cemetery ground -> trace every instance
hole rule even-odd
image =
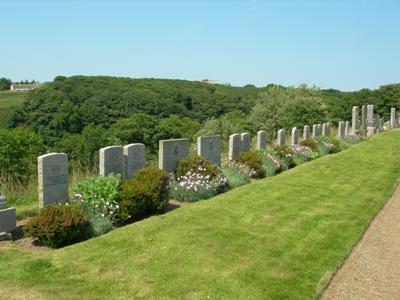
[[[252,299],[271,298],[310,299],[320,295],[337,269],[363,234],[370,222],[383,206],[394,190],[400,176],[400,130],[381,133],[340,153],[326,156],[302,165],[273,177],[259,180],[211,199],[184,206],[169,213],[153,217],[115,230],[100,237],[57,250],[41,251],[21,248],[7,241],[0,249],[0,294],[8,298],[59,298],[63,299],[86,298],[205,298]]]

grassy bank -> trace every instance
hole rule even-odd
[[[276,176],[255,182],[209,200],[185,206],[165,215],[154,217],[113,231],[101,237],[58,250],[44,251],[23,250],[11,245],[0,249],[0,294],[10,296],[69,299],[76,298],[170,298],[283,299],[314,299],[323,289],[332,274],[340,264],[360,237],[371,219],[379,210],[392,193],[400,175],[400,129],[389,132],[381,134],[338,154],[330,155],[300,166]]]

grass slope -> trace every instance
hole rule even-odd
[[[400,175],[400,130],[395,130],[375,137],[338,154],[325,157],[300,166],[275,177],[264,179],[209,200],[186,206],[165,215],[154,217],[116,230],[99,238],[58,250],[45,252],[21,250],[13,246],[0,249],[0,293],[7,291],[18,291],[17,295],[59,299],[82,298],[139,298],[284,299],[310,299],[318,296],[334,272],[361,236],[368,224],[392,193]]]

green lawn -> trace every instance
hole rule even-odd
[[[170,213],[154,217],[116,230],[101,237],[58,250],[44,251],[21,250],[14,246],[0,248],[0,293],[5,297],[16,295],[22,298],[83,299],[161,298],[166,299],[186,298],[192,299],[312,299],[319,295],[334,272],[360,237],[368,224],[392,193],[400,175],[400,129],[381,134],[338,154],[327,156],[303,165],[274,177],[260,180],[212,199],[185,206]]]

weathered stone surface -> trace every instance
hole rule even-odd
[[[375,115],[375,119],[374,117],[375,123],[375,132],[380,132],[380,128],[379,124],[380,120],[380,116],[379,115]]]
[[[345,135],[349,135],[350,133],[350,123],[351,122],[347,121],[345,123]]]
[[[123,151],[124,153],[123,147],[119,146],[108,146],[110,147],[101,148],[99,152],[100,154],[99,168],[100,172],[99,172],[101,176],[106,176],[112,173],[121,175],[122,179],[124,175],[123,162],[124,164],[124,156]]]
[[[393,128],[397,127],[396,120],[396,108],[392,107],[391,109],[390,122],[390,127]]]
[[[297,128],[295,127],[293,127],[291,134],[291,145],[295,145],[298,144],[299,137],[299,133]]]
[[[219,136],[207,136],[203,137],[198,137],[197,142],[197,153],[198,155],[203,157],[210,162],[218,166],[222,165],[221,164],[221,137]]]
[[[371,136],[375,134],[376,126],[374,116],[374,106],[372,105],[367,105],[367,136]]]
[[[329,136],[328,127],[328,123],[323,123],[322,126],[322,135],[325,136]]]
[[[331,135],[331,123],[329,122],[327,123],[326,124],[327,136],[330,137]]]
[[[229,144],[228,157],[230,160],[234,159],[238,157],[241,151],[241,138],[240,134],[231,134],[229,138]]]
[[[360,131],[361,129],[361,134],[364,138],[366,136],[367,128],[367,108],[364,104],[361,109],[361,124]]]
[[[266,132],[265,130],[261,130],[257,132],[257,136],[256,149],[265,150],[267,146],[266,137]]]
[[[318,124],[314,124],[312,128],[312,137],[314,138],[318,136]]]
[[[159,168],[168,172],[174,172],[177,164],[179,160],[188,156],[189,152],[190,143],[189,139],[184,138],[180,139],[160,140],[159,143]]]
[[[384,122],[385,124],[384,118],[380,118],[379,123],[379,128],[381,132],[384,130]]]
[[[141,143],[132,143],[134,144],[129,144],[123,147],[123,161],[124,179],[127,180],[133,177],[133,176],[137,171],[145,166],[145,145]]]
[[[69,175],[68,166],[68,156],[64,153],[50,153],[38,157],[38,181],[39,203],[39,207],[41,208],[51,204],[63,203],[68,200],[68,179]]]
[[[309,125],[305,125],[303,128],[303,139],[306,140],[311,138],[310,130],[310,126]]]
[[[0,233],[6,232],[10,232],[16,229],[16,209],[14,208],[9,208],[6,203],[4,196],[0,196]]]
[[[250,134],[246,132],[241,134],[241,150],[242,152],[246,152],[250,151],[251,145],[251,138]]]
[[[344,138],[345,134],[345,123],[344,121],[340,121],[338,124],[338,134],[337,136],[338,140],[342,140]]]
[[[277,145],[281,146],[285,145],[286,139],[285,135],[285,131],[284,129],[280,129],[277,134]]]
[[[352,131],[353,133],[358,131],[360,130],[359,125],[359,110],[358,106],[353,106],[352,111]]]

